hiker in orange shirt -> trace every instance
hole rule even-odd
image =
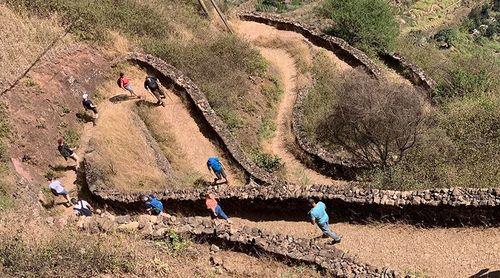
[[[228,221],[230,223],[229,217],[223,211],[215,198],[216,197],[212,194],[208,193],[205,196],[205,203],[207,208],[210,212],[212,219],[221,218]]]

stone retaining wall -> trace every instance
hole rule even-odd
[[[132,53],[119,60],[124,61],[131,61],[143,66],[154,69],[171,82],[176,90],[185,93],[193,104],[195,108],[199,111],[207,123],[212,129],[228,152],[241,167],[251,178],[263,183],[270,183],[274,180],[271,175],[260,168],[251,160],[246,156],[238,142],[229,131],[224,123],[211,107],[205,95],[190,79],[177,69],[158,58],[151,55],[139,53]]]
[[[320,28],[316,26],[307,26],[301,23],[288,19],[283,18],[277,15],[266,14],[257,12],[246,12],[238,14],[240,18],[247,21],[252,21],[272,26],[280,30],[293,31],[301,34],[314,44],[334,52],[337,56],[353,67],[363,66],[367,72],[379,78],[381,77],[381,71],[375,63],[364,53],[358,49],[353,47],[342,39],[322,33]],[[414,84],[423,88],[428,91],[432,91],[436,85],[435,81],[426,74],[422,69],[399,54],[393,53],[380,53],[379,56],[387,65],[395,70],[404,77]]]
[[[292,131],[295,137],[295,139],[298,145],[308,156],[312,158],[312,162],[308,166],[315,169],[325,175],[337,178],[340,178],[352,180],[356,175],[357,171],[363,168],[363,165],[352,159],[346,159],[310,141],[305,129],[302,124],[303,114],[304,116],[303,105],[308,93],[308,88],[298,91],[297,98],[293,108],[292,119]]]
[[[82,217],[77,222],[78,227],[89,232],[113,232],[118,231],[142,233],[145,237],[164,238],[171,232],[186,234],[217,240],[230,245],[238,245],[241,249],[254,250],[290,260],[318,266],[330,275],[337,277],[402,277],[397,273],[387,268],[379,268],[360,262],[355,258],[331,245],[319,244],[313,240],[296,238],[286,235],[265,232],[259,229],[245,226],[238,226],[221,223],[217,224],[207,218],[196,217],[178,218],[174,216],[155,216],[143,215],[133,218],[128,215],[120,216],[115,216],[105,212],[102,216]]]
[[[265,14],[254,12],[245,12],[238,15],[241,19],[248,21],[252,21],[272,26],[280,30],[283,30],[296,32],[302,35],[315,45],[331,51],[342,60],[353,67],[362,67],[370,74],[378,78],[382,77],[380,68],[364,53],[358,49],[353,47],[343,39],[320,33],[313,28],[291,20],[282,18],[275,15]]]
[[[401,75],[407,79],[415,85],[421,87],[430,93],[436,86],[436,82],[422,70],[422,69],[399,54],[397,53],[389,53],[379,53],[379,57],[385,62],[385,64],[392,68]]]

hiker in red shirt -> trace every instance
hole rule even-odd
[[[134,91],[132,87],[128,78],[124,76],[124,74],[122,71],[120,74],[120,78],[118,79],[118,83],[119,87],[131,93],[131,95],[136,96],[134,97],[140,98]]]

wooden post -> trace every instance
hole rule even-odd
[[[206,6],[203,0],[198,0],[199,3],[203,10],[207,16],[208,17],[210,17],[210,15]]]
[[[215,9],[219,16],[220,17],[227,28],[231,33],[234,33],[233,30],[232,30],[224,16],[218,7],[214,0],[210,0]]]

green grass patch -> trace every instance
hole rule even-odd
[[[393,49],[395,40],[399,33],[399,26],[393,14],[392,7],[384,0],[351,0],[347,1],[341,0],[326,0],[320,8],[321,15],[330,18],[334,21],[334,25],[327,29],[326,32],[344,39],[353,45],[369,53],[376,51],[383,51]]]
[[[266,12],[274,12],[281,13],[293,10],[298,8],[304,4],[304,2],[308,2],[310,1],[298,0],[293,0],[289,1],[281,0],[258,0],[255,6],[255,7],[257,11]]]
[[[255,164],[261,168],[269,172],[275,172],[283,168],[283,163],[281,162],[281,158],[275,155],[269,154],[257,149],[252,153],[251,157]]]
[[[66,143],[71,148],[76,148],[79,146],[80,142],[80,135],[75,129],[71,128],[67,129],[66,129],[63,134],[63,138]]]

